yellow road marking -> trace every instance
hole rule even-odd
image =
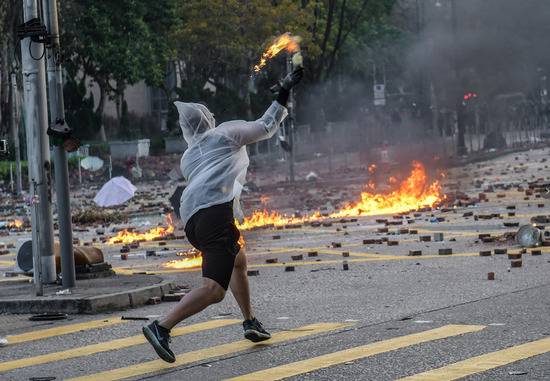
[[[58,361],[90,355],[103,352],[125,348],[132,346],[146,343],[146,338],[142,335],[136,335],[130,337],[74,348],[68,350],[11,361],[7,361],[0,363],[0,372],[3,372],[15,369]],[[220,327],[240,322],[239,320],[231,319],[220,319],[192,325],[171,330],[171,336],[174,337]]]
[[[0,266],[13,266],[15,265],[15,261],[0,261]]]
[[[429,371],[400,379],[399,381],[439,381],[456,380],[471,375],[489,370],[531,357],[550,352],[550,336],[543,339],[511,347],[506,349],[485,354]]]
[[[9,345],[31,341],[43,339],[55,336],[59,336],[86,330],[106,327],[127,322],[126,320],[122,320],[119,318],[112,318],[110,319],[103,319],[95,320],[79,323],[65,325],[46,329],[32,331],[23,334],[7,336],[7,338]]]
[[[468,325],[448,325],[436,329],[399,337],[348,349],[316,357],[301,361],[291,363],[232,378],[225,381],[255,381],[260,380],[264,381],[279,380],[355,360],[364,358],[391,351],[426,342],[479,331],[485,328],[484,326]]]
[[[272,339],[262,343],[254,344],[247,340],[243,340],[198,350],[177,355],[176,363],[167,363],[161,360],[156,360],[121,368],[115,369],[81,377],[71,379],[68,381],[92,381],[99,380],[104,381],[117,380],[151,373],[174,368],[191,363],[222,356],[233,353],[271,345],[312,335],[344,328],[351,326],[351,324],[331,323],[319,323],[273,334]]]
[[[0,284],[3,283],[30,283],[32,282],[32,278],[23,276],[21,277],[4,278],[0,279]]]

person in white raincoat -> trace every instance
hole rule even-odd
[[[175,362],[175,356],[169,347],[170,329],[183,320],[222,300],[230,288],[244,316],[243,328],[245,337],[254,342],[266,340],[271,337],[254,315],[251,307],[245,255],[239,244],[240,233],[234,222],[235,218],[243,220],[239,199],[244,183],[249,160],[245,146],[271,137],[275,134],[288,113],[286,107],[291,88],[301,80],[304,70],[300,66],[282,80],[278,97],[258,120],[250,122],[238,120],[223,123],[216,127],[214,115],[203,104],[175,102],[179,115],[179,122],[188,147],[181,158],[181,170],[188,183],[181,197],[180,213],[187,237],[191,244],[202,253],[203,262],[202,266],[203,286],[188,293],[167,316],[144,327],[142,332],[160,357],[167,362]]]

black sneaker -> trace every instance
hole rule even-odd
[[[170,331],[166,329],[160,327],[157,320],[155,320],[150,324],[142,328],[143,333],[146,338],[153,347],[160,358],[167,362],[172,363],[176,360],[174,353],[170,350],[169,345],[171,341],[169,333]]]
[[[259,342],[267,340],[271,338],[271,335],[265,330],[260,322],[255,318],[251,320],[246,320],[243,322],[244,334],[245,338],[253,342]]]

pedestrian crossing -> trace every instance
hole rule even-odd
[[[245,358],[249,355],[264,356],[271,361],[260,362],[261,366],[248,373],[227,367],[226,377],[217,378],[229,381],[262,381],[281,380],[307,374],[311,376],[317,371],[331,369],[337,373],[337,366],[345,364],[361,364],[368,368],[368,359],[391,352],[396,354],[412,346],[449,344],[456,340],[477,334],[490,334],[485,325],[450,324],[376,341],[354,342],[353,346],[343,344],[337,351],[330,352],[331,344],[319,347],[323,354],[307,356],[298,361],[288,361],[288,355],[284,363],[277,363],[275,353],[293,353],[293,347],[309,340],[320,340],[343,336],[330,336],[339,333],[348,333],[357,328],[351,322],[318,322],[274,332],[271,340],[256,344],[243,340],[205,345],[198,338],[193,340],[193,350],[177,353],[175,363],[166,363],[158,359],[141,334],[102,341],[98,343],[73,347],[59,351],[0,362],[0,379],[18,379],[18,373],[32,367],[34,373],[43,366],[69,360],[58,367],[63,369],[74,361],[76,365],[80,359],[93,360],[97,354],[108,353],[113,359],[125,357],[125,350],[139,351],[145,354],[136,358],[135,362],[126,366],[116,367],[117,361],[107,362],[98,361],[83,375],[60,372],[58,378],[75,381],[96,380],[121,380],[138,377],[161,379],[165,372],[181,372],[181,377],[185,378],[186,367],[203,362],[219,360],[222,369],[224,360],[229,362],[237,356]],[[462,360],[416,374],[400,369],[401,381],[435,381],[456,380],[550,352],[550,336],[527,342]],[[69,335],[77,335],[83,332],[95,333],[99,329],[114,329],[128,322],[117,317],[70,324],[9,336],[10,346],[0,349],[0,358],[11,348],[40,343],[40,340],[62,340]],[[172,337],[194,334],[236,325],[241,320],[233,319],[215,319],[173,329]],[[50,343],[49,348],[57,348]],[[133,327],[125,326],[132,331]]]

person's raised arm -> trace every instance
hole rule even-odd
[[[281,88],[276,100],[270,106],[262,116],[257,120],[252,122],[228,123],[224,130],[225,134],[232,138],[238,145],[246,145],[271,138],[279,128],[282,122],[288,114],[286,107],[287,102],[289,97],[290,91],[301,79],[303,75],[303,68],[299,67],[285,77],[281,84]]]

